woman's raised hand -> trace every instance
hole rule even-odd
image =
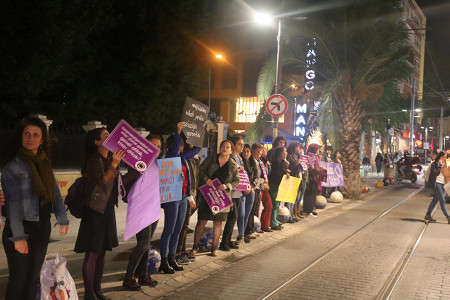
[[[177,133],[180,134],[181,134],[182,129],[184,124],[183,122],[179,122],[177,125]]]
[[[124,158],[125,154],[124,150],[117,150],[113,152],[112,159],[113,160],[112,165],[116,169],[122,159]]]

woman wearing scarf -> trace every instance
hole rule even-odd
[[[15,143],[13,143],[13,152],[3,168],[1,181],[6,201],[5,209],[6,221],[2,239],[5,252],[7,257],[9,272],[9,279],[5,299],[35,299],[39,288],[40,272],[47,250],[51,230],[50,215],[53,211],[56,217],[60,235],[66,235],[69,223],[64,204],[53,173],[50,162],[46,155],[47,149],[47,128],[44,122],[37,118],[31,117],[22,120],[19,125]]]

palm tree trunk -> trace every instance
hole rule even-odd
[[[347,177],[345,184],[345,190],[348,198],[355,199],[359,198],[362,190],[361,187],[362,183],[360,175],[360,161],[359,157],[360,153],[361,129],[362,115],[362,108],[358,100],[354,96],[348,95],[352,93],[347,92],[346,98],[341,98],[337,101],[340,102],[337,106],[338,111],[341,117],[342,139],[342,152],[344,169],[345,169]]]

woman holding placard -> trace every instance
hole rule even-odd
[[[82,268],[83,278],[85,290],[85,299],[106,299],[101,291],[101,283],[103,275],[106,251],[118,246],[115,214],[114,205],[118,205],[118,191],[117,187],[118,167],[120,162],[125,155],[123,150],[117,150],[110,156],[107,148],[102,145],[109,135],[108,131],[104,127],[90,130],[86,133],[84,145],[85,147],[85,160],[82,170],[82,174],[86,177],[85,194],[85,203],[74,251],[78,253],[85,252],[85,257]]]
[[[248,175],[250,182],[251,186],[251,190],[243,194],[241,200],[242,198],[241,206],[238,212],[238,233],[239,231],[238,239],[239,241],[244,238],[245,230],[248,223],[249,218],[255,199],[255,191],[257,184],[259,190],[259,182],[257,181],[257,168],[256,161],[252,157],[252,152],[250,144],[245,144],[241,156],[244,164],[244,168]],[[249,242],[249,237],[246,241]],[[260,194],[258,191],[258,198]],[[259,176],[261,172],[260,171],[258,174]]]
[[[319,162],[318,153],[320,146],[314,143],[308,146],[307,154],[309,155],[308,169],[308,173],[307,178],[308,179],[305,191],[303,203],[303,210],[307,215],[314,214],[315,207],[316,199],[318,193],[321,189],[321,177],[326,171],[325,169],[320,167]]]
[[[223,251],[230,251],[230,249],[237,249],[240,247],[234,243],[236,242],[231,241],[232,233],[238,217],[238,211],[241,205],[241,198],[244,192],[237,190],[232,190],[232,198],[233,206],[230,207],[230,212],[228,213],[227,220],[224,227],[222,239],[219,249]],[[236,135],[231,138],[232,145],[232,153],[230,157],[234,160],[239,170],[244,170],[244,163],[240,155],[244,148],[244,141],[242,137],[238,135]]]
[[[278,189],[282,179],[285,174],[289,179],[289,171],[287,167],[288,164],[286,160],[287,154],[286,148],[279,146],[273,150],[273,153],[271,163],[272,168],[268,176],[270,189],[270,194],[272,202],[272,210],[270,222],[270,225],[273,230],[281,230],[282,228],[277,219],[280,202],[276,200],[278,193]]]
[[[166,140],[168,150],[166,154],[166,158],[181,157],[183,181],[182,190],[182,200],[164,203],[160,206],[164,209],[164,228],[161,236],[160,243],[161,264],[159,270],[161,272],[169,274],[173,274],[176,271],[182,271],[185,269],[178,265],[175,258],[179,236],[184,223],[188,202],[193,210],[195,207],[195,202],[190,196],[191,181],[190,174],[189,165],[187,161],[194,157],[201,149],[197,147],[184,151],[184,144],[181,133],[183,126],[183,122],[179,122],[177,125],[177,131]]]
[[[209,186],[213,185],[213,180],[218,179],[222,185],[219,186],[219,190],[226,191],[231,200],[231,192],[239,183],[238,167],[237,166],[233,159],[229,159],[232,152],[232,142],[228,140],[223,140],[220,145],[220,151],[218,155],[211,155],[206,158],[201,165],[200,168],[199,180]],[[218,245],[218,241],[222,230],[222,222],[227,220],[227,216],[230,209],[229,207],[214,215],[211,210],[204,197],[200,197],[198,203],[199,207],[198,212],[198,221],[195,229],[194,240],[194,245],[191,251],[191,255],[197,254],[199,241],[208,220],[213,220],[213,241],[211,251],[211,256],[217,256],[216,251]]]

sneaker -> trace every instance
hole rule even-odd
[[[251,234],[247,236],[251,239],[256,239],[258,235],[257,235],[254,233]]]
[[[251,235],[255,235],[253,236],[258,237],[261,235],[259,233],[255,232]]]
[[[243,236],[242,235],[238,235],[235,242],[238,246],[242,241],[243,239]]]
[[[124,286],[127,290],[134,291],[139,291],[141,290],[141,286],[138,284],[134,278],[130,279],[125,279],[123,282],[123,288]]]
[[[141,285],[146,285],[151,287],[155,287],[158,283],[158,281],[152,279],[150,275],[146,274],[147,275],[139,276],[139,277],[138,283]]]
[[[219,247],[220,250],[225,251],[229,251],[231,250],[229,245],[221,243]]]
[[[251,239],[247,236],[244,236],[244,242],[246,243],[250,243]]]
[[[182,256],[190,261],[195,261],[196,257],[195,259],[195,256],[193,256],[187,253],[182,253],[181,256]]]
[[[434,219],[429,215],[425,215],[425,218],[424,219],[429,222],[436,222],[436,219]],[[450,219],[448,219],[449,221],[450,224]]]
[[[190,263],[190,260],[181,255],[179,255],[175,257],[176,263],[180,265],[186,265]]]

